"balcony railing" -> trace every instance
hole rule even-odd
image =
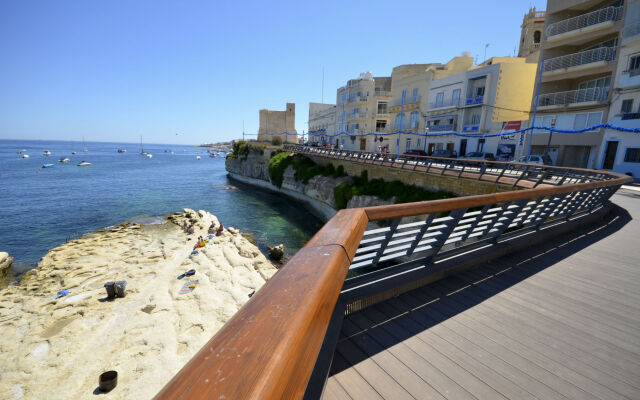
[[[482,104],[483,102],[483,97],[485,96],[474,96],[466,99],[465,104],[465,105]]]
[[[464,125],[463,128],[463,132],[478,132],[479,130],[479,124],[470,124],[468,125]]]
[[[432,125],[428,126],[428,130],[430,133],[437,132],[441,132],[450,131],[452,132],[456,130],[456,125],[454,124],[440,124],[436,125]]]
[[[605,8],[554,23],[550,24],[546,29],[547,38],[560,34],[575,30],[581,29],[590,26],[609,21],[618,21],[621,17],[623,7],[615,7],[611,6]]]
[[[601,61],[612,61],[615,57],[615,47],[601,47],[603,48],[598,48],[570,54],[558,57],[547,59],[544,62],[544,72],[549,72],[561,69],[573,67]]]
[[[391,92],[389,91],[375,91],[374,94],[376,96],[391,96]]]
[[[547,106],[564,105],[587,102],[601,102],[607,99],[609,88],[595,88],[574,90],[544,94],[540,95],[538,106],[542,107]]]
[[[460,104],[460,98],[456,99],[452,98],[448,100],[438,101],[431,102],[429,105],[429,109],[433,109],[451,107],[458,107]]]
[[[421,100],[421,96],[407,96],[404,101],[404,105],[415,104],[420,102]],[[403,103],[401,98],[393,100],[392,106],[401,106]]]
[[[361,96],[357,96],[357,97],[351,98],[348,100],[348,104],[349,103],[365,102],[369,99],[367,97]]]
[[[347,114],[347,119],[350,120],[358,119],[362,119],[366,118],[366,114],[364,113],[353,113],[351,114]]]

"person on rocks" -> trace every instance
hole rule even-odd
[[[217,237],[218,236],[221,235],[224,229],[224,226],[221,221],[219,225],[219,226],[216,232]]]

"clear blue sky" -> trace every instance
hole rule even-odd
[[[521,19],[530,6],[545,9],[546,1],[512,0],[489,1],[463,0],[438,2],[422,0],[398,2],[382,1],[182,1],[146,0],[70,1],[0,0],[0,138],[70,140],[137,142],[142,134],[146,142],[195,144],[236,138],[241,136],[243,119],[247,133],[257,132],[259,108],[282,109],[287,101],[296,103],[296,127],[298,131],[307,130],[308,102],[321,102],[322,66],[325,70],[324,101],[334,103],[337,88],[364,71],[371,71],[376,76],[389,76],[393,66],[410,63],[444,62],[466,50],[482,61],[485,43],[490,43],[486,57],[512,55],[519,39]]]

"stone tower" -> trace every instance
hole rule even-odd
[[[539,57],[539,52],[544,32],[545,11],[539,11],[534,7],[529,9],[528,13],[524,15],[523,22],[521,26],[521,35],[519,44],[518,57],[523,57],[527,58],[527,62],[537,62]]]
[[[263,109],[259,110],[259,122],[258,141],[270,142],[274,136],[280,136],[284,144],[285,143],[298,143],[297,132],[295,128],[295,103],[287,103],[285,111]],[[277,133],[285,133],[283,132],[289,133],[286,135],[273,135]]]

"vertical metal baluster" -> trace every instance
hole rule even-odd
[[[452,219],[449,221],[443,223],[445,226],[437,237],[435,242],[431,244],[432,248],[428,255],[424,257],[425,263],[429,263],[438,253],[450,235],[457,225],[463,214],[466,212],[466,208],[462,209],[452,210],[449,215]]]
[[[408,249],[407,256],[411,256],[424,235],[431,224],[436,215],[437,214],[433,213],[428,215],[423,226],[421,227],[419,232],[414,240],[411,244],[410,248]]]
[[[401,218],[395,218],[392,223],[389,231],[381,243],[381,247],[376,253],[376,255],[372,261],[372,266],[376,266],[378,262],[396,230],[400,222]]]
[[[495,182],[498,182],[505,172],[507,167],[510,164],[502,164],[502,168],[503,167]]]
[[[562,195],[556,195],[552,196],[547,204],[540,214],[540,219],[536,223],[536,230],[539,230],[542,225],[546,221],[550,214],[554,211],[557,204],[561,202],[563,198],[565,198],[568,194]]]
[[[593,189],[587,190],[576,193],[576,194],[566,207],[566,212],[564,218],[567,222],[573,214],[591,193]]]
[[[463,164],[462,167],[462,168],[458,176],[458,178],[460,178],[465,169],[466,165],[467,164]]]
[[[515,187],[524,176],[528,170],[529,166],[527,165],[525,165],[525,166],[521,173],[520,177],[516,180],[512,186]]]
[[[479,174],[477,180],[481,180],[482,176],[485,172],[486,166],[486,164],[482,163],[484,164],[480,165],[480,169]]]
[[[461,242],[463,242],[468,239],[468,238],[473,232],[473,231],[482,220],[483,217],[485,216],[491,205],[486,205],[482,208],[481,212],[471,224],[467,231],[461,238]]]
[[[529,199],[520,199],[506,206],[502,211],[500,216],[495,220],[494,226],[499,223],[503,224],[498,228],[497,232],[493,234],[493,242],[496,243],[499,238],[508,228],[511,223],[517,216],[527,203]],[[499,220],[508,213],[512,213],[505,217],[506,219],[502,221]],[[516,207],[510,209],[511,205],[515,205]],[[491,229],[488,230],[491,231]]]

